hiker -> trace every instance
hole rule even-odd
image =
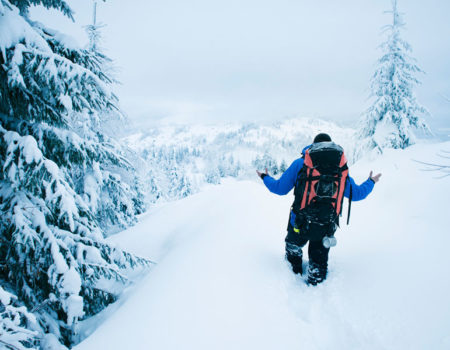
[[[278,180],[269,176],[266,168],[264,173],[256,171],[263,181],[266,187],[273,193],[280,195],[285,195],[294,187],[295,200],[291,208],[285,241],[286,245],[286,258],[290,263],[295,274],[302,274],[302,249],[309,240],[308,252],[309,260],[307,283],[313,286],[327,279],[328,257],[330,247],[337,245],[334,234],[339,224],[339,217],[341,213],[343,196],[349,198],[349,216],[351,202],[365,199],[372,191],[375,183],[379,181],[381,174],[373,175],[372,170],[367,180],[358,186],[349,175],[345,157],[341,147],[332,142],[331,138],[328,134],[320,133],[314,139],[313,144],[303,148],[302,157],[294,161]]]

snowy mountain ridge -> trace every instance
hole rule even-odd
[[[329,133],[334,141],[342,145],[351,159],[354,145],[353,141],[354,129],[341,127],[334,123],[317,119],[302,119],[290,119],[280,122],[256,125],[257,124],[241,123],[207,125],[203,124],[191,125],[163,125],[135,133],[124,138],[123,142],[142,157],[146,166],[146,178],[144,182],[148,184],[148,200],[153,203],[162,200],[171,200],[185,197],[200,190],[206,184],[219,184],[223,178],[228,177],[243,179],[253,178],[255,168],[261,169],[268,168],[271,174],[277,175],[285,170],[293,161],[299,157],[302,149],[311,143],[315,135],[321,132]]]
[[[295,141],[301,141],[297,147],[301,148],[304,142],[311,142],[313,137],[320,132],[328,132],[339,143],[347,143],[348,138],[354,135],[354,129],[339,126],[335,123],[319,119],[307,118],[285,119],[287,120],[270,123],[242,123],[190,124],[161,125],[138,132],[124,138],[125,142],[132,148],[140,152],[154,146],[172,146],[197,147],[204,148],[215,144],[220,146],[224,140],[229,142],[229,146],[236,145],[241,145],[261,147],[268,146],[271,142],[287,144],[295,149]]]

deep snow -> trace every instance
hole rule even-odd
[[[450,293],[449,266],[450,223],[449,218],[450,176],[438,180],[440,173],[423,171],[424,166],[412,160],[443,162],[436,154],[441,149],[450,149],[450,142],[443,144],[420,144],[403,151],[389,150],[379,158],[360,161],[350,169],[351,176],[359,183],[366,179],[371,169],[384,174],[367,200],[353,203],[350,226],[343,225],[336,235],[339,244],[331,250],[329,277],[321,286],[313,287],[305,285],[301,277],[293,275],[284,259],[284,237],[292,194],[281,197],[269,193],[260,181],[225,181],[221,186],[209,186],[202,192],[182,200],[157,207],[141,218],[138,225],[110,239],[131,251],[157,261],[158,265],[98,319],[107,318],[90,337],[77,346],[78,350],[105,349],[392,349],[450,349],[450,303],[447,298]],[[84,327],[93,329],[92,321]]]

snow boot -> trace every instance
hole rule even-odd
[[[302,251],[301,247],[291,243],[286,243],[286,260],[291,264],[292,270],[295,274],[301,274],[303,273],[302,262]]]
[[[315,286],[316,285],[322,282],[326,279],[327,273],[327,265],[321,265],[310,261],[308,269],[308,273],[307,284]]]

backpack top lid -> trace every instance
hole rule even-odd
[[[337,144],[332,141],[326,141],[322,142],[317,142],[312,144],[309,148],[310,153],[313,152],[323,150],[333,150],[343,152],[343,148]]]
[[[321,173],[326,173],[334,170],[338,167],[343,167],[346,162],[345,156],[343,154],[344,152],[342,147],[330,141],[331,142],[320,142],[312,144],[310,148],[306,151],[310,159],[312,164],[307,164],[307,165],[315,168]]]

